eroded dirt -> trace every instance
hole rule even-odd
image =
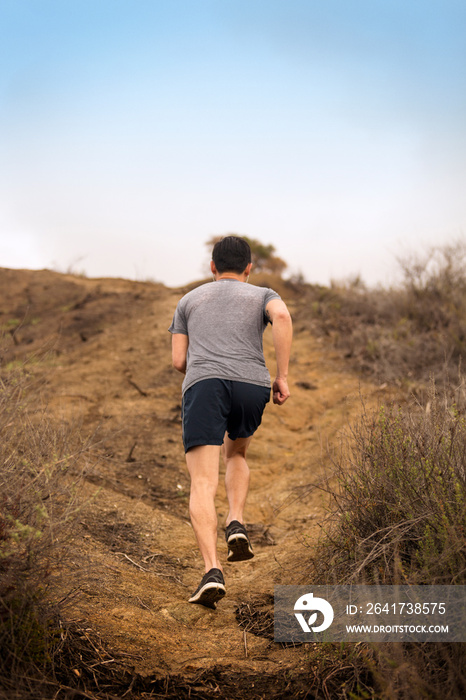
[[[84,572],[80,597],[67,609],[70,616],[97,630],[111,648],[128,656],[128,664],[140,675],[198,677],[201,672],[216,668],[216,673],[253,674],[262,679],[281,670],[298,671],[311,653],[306,646],[290,648],[273,643],[273,587],[275,583],[304,583],[295,562],[305,559],[320,530],[329,496],[319,487],[332,473],[326,447],[337,446],[339,433],[361,410],[361,401],[376,402],[383,391],[355,375],[326,341],[313,336],[301,319],[312,312],[303,308],[299,292],[277,280],[265,281],[280,292],[296,318],[290,380],[292,397],[282,408],[268,404],[262,425],[250,449],[251,485],[246,517],[255,551],[254,560],[228,565],[223,530],[227,507],[222,480],[218,494],[219,546],[224,565],[227,595],[215,611],[186,603],[204,571],[188,518],[189,483],[181,441],[180,404],[181,376],[171,366],[169,326],[178,299],[187,289],[167,289],[163,285],[114,279],[88,279],[46,271],[16,271],[4,269],[0,271],[0,323],[4,331],[1,362],[3,371],[30,356],[29,371],[41,381],[41,398],[53,416],[79,430],[84,439],[92,435],[86,455],[86,474],[80,495],[83,504],[78,528],[74,535],[74,572]],[[272,375],[275,370],[270,331],[265,332],[266,359]]]

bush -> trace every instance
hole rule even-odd
[[[315,558],[311,580],[332,578],[337,583],[361,582],[387,584],[399,583],[441,585],[466,583],[466,550],[464,546],[464,536],[466,525],[466,421],[464,393],[461,387],[456,393],[456,403],[444,395],[439,395],[432,386],[427,410],[382,406],[376,414],[364,414],[359,424],[352,430],[351,441],[342,454],[337,465],[339,487],[334,495],[336,507],[332,515],[328,537],[321,546],[326,551]]]
[[[28,402],[37,387],[33,387],[24,367],[4,372],[0,380],[0,694],[4,691],[9,698],[34,696],[31,679],[40,677],[51,664],[54,648],[60,635],[58,624],[58,608],[49,592],[58,584],[66,566],[66,542],[77,511],[76,489],[80,478],[77,464],[85,450],[75,439],[74,430],[64,424],[53,425],[44,410],[37,410],[38,400]]]
[[[454,380],[459,366],[466,357],[466,242],[462,240],[452,244],[431,249],[424,255],[411,256],[399,261],[402,272],[401,285],[391,289],[369,289],[357,278],[345,284],[334,284],[330,287],[304,286],[300,306],[294,316],[297,323],[309,324],[314,333],[329,335],[333,342],[358,369],[380,382],[389,382],[416,392],[423,398],[432,376],[437,381]]]
[[[462,384],[456,391],[436,392],[432,385],[426,408],[414,407],[402,409],[396,406],[383,406],[374,414],[365,414],[353,430],[337,461],[338,486],[334,494],[335,505],[307,567],[306,580],[318,584],[364,584],[457,585],[466,583],[466,394]],[[367,655],[367,662],[376,686],[377,697],[416,700],[420,698],[464,698],[466,690],[466,668],[463,644],[400,644],[375,645],[373,658]]]

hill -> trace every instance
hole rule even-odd
[[[364,381],[324,337],[314,337],[309,323],[296,322],[290,377],[291,398],[282,408],[270,404],[249,453],[251,487],[246,512],[256,556],[250,562],[228,564],[223,554],[227,595],[215,611],[186,603],[203,570],[188,517],[189,484],[181,441],[180,404],[181,376],[171,367],[170,336],[167,332],[177,301],[188,288],[170,289],[160,284],[116,279],[91,279],[52,272],[0,269],[1,377],[25,362],[34,392],[36,408],[45,407],[50,419],[91,442],[82,457],[79,520],[73,532],[71,561],[61,595],[69,598],[65,616],[90,639],[92,634],[129,675],[128,688],[159,689],[160,697],[302,697],[314,684],[309,646],[290,648],[273,643],[273,584],[301,584],[295,562],[306,555],[305,544],[317,539],[329,499],[319,487],[333,473],[326,445],[337,443],[339,433],[361,410],[361,398],[372,403],[389,390]],[[298,319],[303,317],[303,297],[298,288],[268,276],[251,280],[277,289]],[[226,501],[222,482],[217,496],[220,552],[222,545]],[[267,365],[275,371],[270,331],[264,339]]]

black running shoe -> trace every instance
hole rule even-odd
[[[233,520],[226,528],[225,536],[228,547],[227,561],[231,562],[244,561],[252,558],[254,555],[250,541],[245,528],[240,522]]]
[[[213,568],[203,576],[200,584],[189,600],[190,603],[200,604],[215,610],[217,601],[218,601],[224,597],[226,593],[222,571],[216,568]]]

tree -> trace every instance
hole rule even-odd
[[[287,263],[282,259],[274,254],[276,249],[272,244],[265,245],[256,239],[252,239],[246,236],[241,236],[249,245],[251,249],[252,261],[253,265],[252,272],[264,272],[281,276],[283,272],[287,267]],[[215,244],[225,236],[213,236],[206,243],[210,251]],[[228,235],[238,235],[236,234],[225,234]]]

